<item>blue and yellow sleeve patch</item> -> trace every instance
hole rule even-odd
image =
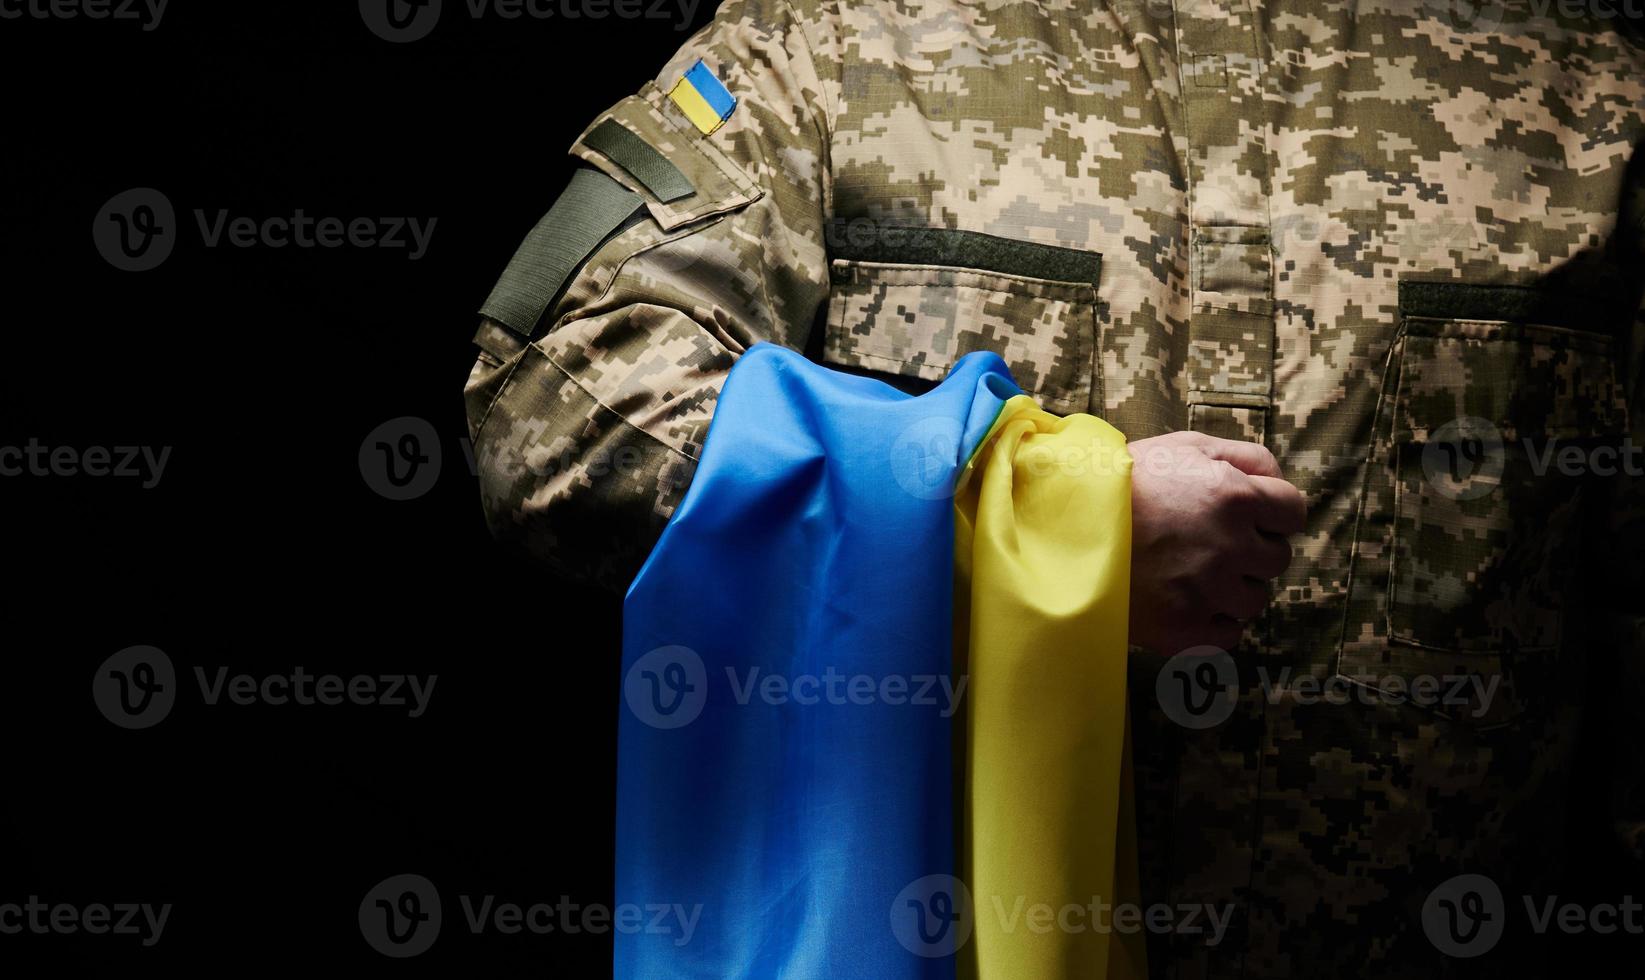
[[[670,99],[703,134],[711,134],[721,126],[736,107],[737,101],[700,58],[679,80],[668,93]]]

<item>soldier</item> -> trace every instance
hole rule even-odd
[[[1611,691],[1606,722],[1631,739],[1638,731],[1641,524],[1634,481],[1601,464],[1642,420],[1628,387],[1645,331],[1645,51],[1600,4],[1485,3],[1468,22],[1438,0],[1320,3],[1297,0],[1118,0],[1105,4],[729,0],[652,82],[593,122],[570,150],[586,166],[522,246],[485,305],[466,399],[491,529],[568,574],[624,586],[688,486],[726,372],[747,346],[765,340],[912,388],[935,381],[964,352],[992,348],[1048,410],[1099,414],[1132,439],[1139,464],[1132,676],[1145,901],[1233,911],[1226,935],[1182,929],[1150,937],[1157,977],[1541,975],[1543,946],[1524,909],[1560,891],[1576,799],[1605,805],[1635,858],[1645,856],[1638,780],[1591,793],[1571,778],[1586,706]],[[1144,512],[1170,494],[1141,476],[1150,455],[1227,459],[1258,478],[1285,475],[1306,497],[1306,525],[1272,599],[1241,586],[1280,572],[1230,540],[1204,547],[1193,575],[1174,574]],[[1227,709],[1215,725],[1185,718],[1157,680],[1196,641],[1226,646]],[[1289,532],[1279,495],[1256,529]]]

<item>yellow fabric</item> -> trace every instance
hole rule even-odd
[[[723,119],[709,105],[703,97],[685,78],[681,78],[668,93],[669,98],[675,103],[692,123],[705,135],[713,133],[723,123]]]
[[[961,954],[960,975],[985,980],[1051,980],[1057,978],[1128,980],[1147,976],[1143,935],[1112,931],[1112,906],[1139,903],[1125,692],[1130,543],[1130,459],[1121,433],[1088,414],[1057,418],[1021,394],[1009,400],[966,469],[956,497],[955,665],[969,678],[962,735],[960,873],[971,889],[976,917],[972,940]],[[1097,920],[1089,908],[1095,901],[1111,907]]]

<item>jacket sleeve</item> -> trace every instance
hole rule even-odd
[[[802,349],[828,288],[823,219],[830,206],[828,151],[836,56],[826,48],[832,17],[820,8],[772,0],[730,0],[651,82],[595,120],[570,149],[584,167],[577,178],[634,205],[634,213],[586,251],[560,283],[540,275],[553,259],[583,250],[567,218],[587,202],[568,201],[578,180],[521,247],[482,313],[476,362],[464,388],[485,517],[495,537],[551,564],[562,574],[622,589],[637,571],[691,480],[721,386],[737,355],[759,340]],[[669,93],[699,61],[736,102],[718,123],[691,92]]]

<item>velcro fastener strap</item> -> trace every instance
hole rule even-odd
[[[1481,284],[1458,281],[1423,281],[1401,280],[1398,285],[1399,312],[1402,316],[1451,320],[1503,321],[1549,325],[1582,330],[1607,332],[1631,311],[1628,302],[1612,284],[1594,281],[1567,288],[1502,284]]]
[[[583,137],[583,144],[603,154],[631,175],[662,202],[666,203],[689,196],[695,192],[693,184],[675,165],[637,134],[614,119],[607,118]]]
[[[877,221],[834,218],[831,222],[828,238],[829,256],[850,261],[963,267],[1009,275],[1069,282],[1099,284],[1102,256],[1096,252],[1013,239],[964,230],[885,224]]]
[[[479,312],[527,338],[559,293],[568,278],[607,237],[644,206],[643,199],[606,175],[594,169],[578,169],[563,194],[524,239]]]

